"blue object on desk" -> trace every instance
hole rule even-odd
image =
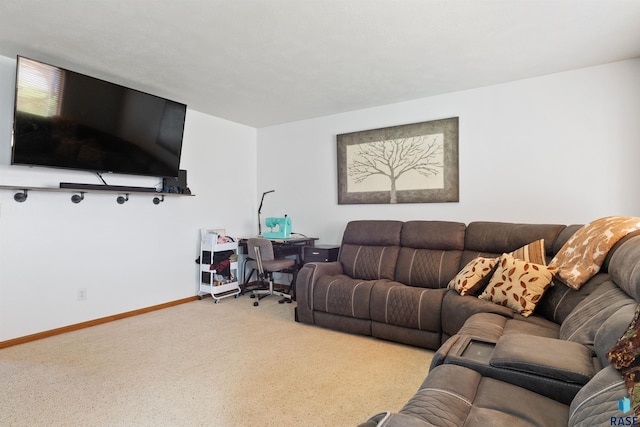
[[[263,233],[263,237],[269,239],[274,239],[291,238],[291,229],[292,225],[290,217],[270,217],[265,220],[266,226],[272,229],[271,231]],[[277,227],[277,231],[272,230]]]

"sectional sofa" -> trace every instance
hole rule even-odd
[[[398,412],[383,411],[362,422],[362,426],[555,426],[628,425],[636,421],[632,407],[628,412],[628,388],[633,386],[633,371],[610,360],[629,360],[628,354],[612,351],[627,329],[633,326],[640,295],[640,225],[629,227],[604,250],[599,246],[596,252],[600,265],[578,287],[569,279],[575,271],[562,264],[562,255],[572,254],[571,244],[587,227],[579,225],[523,224],[488,222],[408,221],[364,221],[352,221],[346,226],[337,263],[307,263],[297,275],[297,321],[435,350],[428,376],[412,399]],[[595,234],[602,241],[609,231]],[[520,282],[525,289],[513,291]]]

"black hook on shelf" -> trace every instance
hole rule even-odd
[[[129,200],[129,195],[130,194],[126,193],[125,197],[121,196],[118,196],[117,199],[117,203],[119,204],[123,204]]]
[[[74,204],[77,204],[84,200],[84,192],[80,192],[79,196],[78,194],[76,194],[72,195],[71,200]]]
[[[24,202],[27,198],[28,197],[27,192],[28,191],[27,189],[23,189],[22,192],[17,192],[19,193],[14,194],[14,199],[15,201],[20,203]]]
[[[161,195],[161,198],[155,197],[153,198],[153,202],[156,206],[157,205],[164,201],[164,195]]]

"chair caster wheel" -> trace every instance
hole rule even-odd
[[[253,303],[253,306],[258,306],[259,305],[259,301],[258,303],[257,301]]]

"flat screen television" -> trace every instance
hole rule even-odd
[[[14,124],[12,144],[12,164],[52,167],[90,171],[100,173],[106,172],[159,177],[178,177],[186,109],[186,105],[38,61],[18,56],[17,61]]]

